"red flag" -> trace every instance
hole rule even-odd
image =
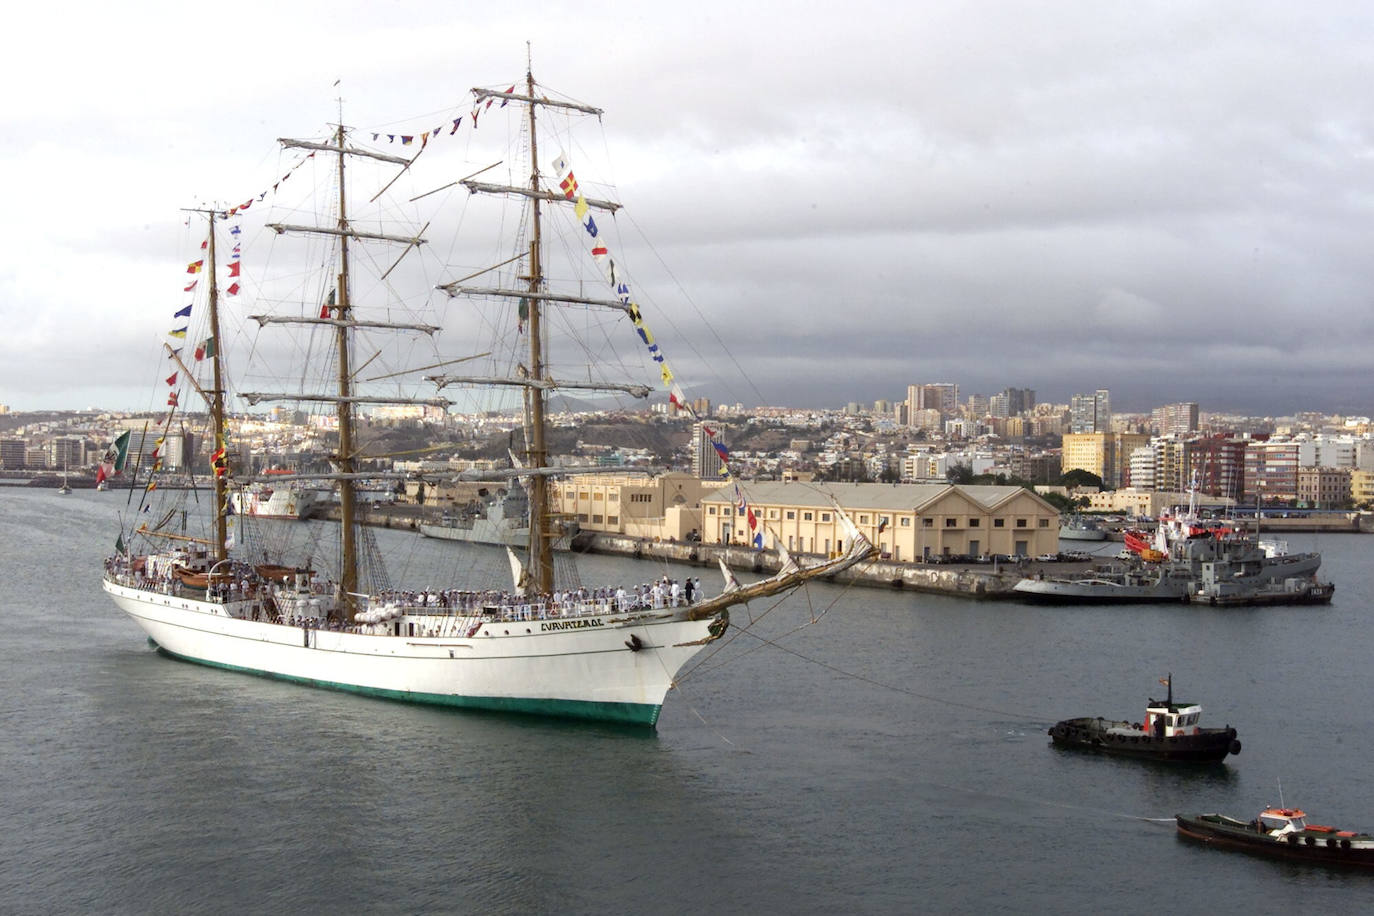
[[[322,319],[326,319],[329,318],[330,306],[326,304],[321,307],[320,315],[318,316]]]
[[[200,259],[189,264],[187,270],[187,274],[196,274],[200,272],[203,264],[203,259]]]
[[[178,406],[178,398],[177,393],[174,391],[169,394],[169,397],[167,403],[170,406]]]
[[[206,249],[208,244],[208,240],[203,240],[200,247],[203,251],[204,250]]]
[[[170,386],[174,386],[177,379],[178,373],[174,372],[171,376],[166,379],[166,383]]]
[[[233,296],[238,294],[240,290],[240,285],[236,282],[229,286],[226,290],[229,296]]]
[[[197,284],[199,280],[194,280],[184,288],[184,291],[193,291]]]
[[[234,261],[229,266],[228,276],[231,277],[239,277],[240,261]]]

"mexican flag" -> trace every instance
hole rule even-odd
[[[109,446],[100,461],[97,473],[97,482],[100,482],[123,471],[126,465],[128,449],[132,431],[126,430]]]

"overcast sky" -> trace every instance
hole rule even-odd
[[[430,115],[470,106],[469,87],[507,85],[523,77],[528,40],[540,83],[601,107],[626,223],[644,234],[636,277],[673,282],[653,291],[660,342],[693,390],[723,400],[819,407],[903,396],[908,383],[956,381],[963,395],[1027,386],[1048,402],[1106,386],[1118,411],[1194,399],[1205,409],[1277,414],[1304,408],[1374,414],[1374,256],[1374,5],[1357,2],[1033,2],[577,4],[330,3],[76,3],[7,12],[0,174],[6,216],[0,223],[0,401],[15,409],[146,406],[149,368],[177,300],[186,208],[257,189],[278,165],[277,137],[319,132],[344,96],[347,119],[360,126],[421,124]],[[544,6],[540,15],[502,11]]]

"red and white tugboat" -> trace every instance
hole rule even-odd
[[[1297,808],[1269,807],[1260,812],[1257,818],[1247,823],[1217,813],[1176,815],[1179,834],[1190,839],[1213,845],[1279,858],[1329,865],[1374,867],[1374,836],[1366,833],[1307,823],[1305,812]]]
[[[1054,744],[1112,754],[1167,761],[1190,762],[1215,762],[1223,760],[1228,754],[1238,754],[1242,748],[1236,730],[1228,725],[1223,728],[1202,728],[1198,725],[1202,710],[1201,704],[1177,702],[1172,697],[1172,676],[1160,682],[1169,688],[1165,702],[1149,698],[1144,723],[1135,723],[1092,717],[1075,718],[1058,722],[1048,730]]]

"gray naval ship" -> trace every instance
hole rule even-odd
[[[421,523],[418,528],[422,535],[433,538],[510,547],[526,547],[529,540],[529,502],[525,489],[513,483],[508,487],[497,488],[494,492],[484,492],[476,499],[461,507],[445,511],[438,521]]]
[[[1174,542],[1166,559],[1151,563],[1136,557],[1073,576],[1024,578],[1012,588],[1016,596],[1030,601],[1048,603],[1128,603],[1193,601],[1214,604],[1282,603],[1323,603],[1330,600],[1333,588],[1314,581],[1322,560],[1319,553],[1289,553],[1285,543],[1241,535],[1219,536],[1206,532]]]

